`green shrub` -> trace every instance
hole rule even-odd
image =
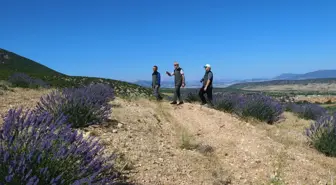
[[[326,115],[322,117],[318,120],[314,122],[311,124],[310,128],[306,129],[306,134],[310,139],[311,144],[319,151],[323,153],[328,156],[336,157],[336,114],[332,115]]]

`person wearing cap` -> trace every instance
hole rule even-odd
[[[212,107],[212,94],[213,84],[212,86],[213,80],[213,73],[212,73],[210,64],[207,64],[203,67],[205,68],[205,72],[204,76],[201,80],[200,82],[204,84],[203,85],[199,92],[199,96],[202,102],[201,101],[201,105],[203,105],[207,104],[207,102],[204,96],[204,94],[207,94],[207,98],[209,102],[208,102]]]
[[[161,82],[161,76],[159,72],[158,71],[158,67],[155,65],[154,67],[153,65],[152,81],[152,85],[153,93],[157,100],[161,100],[163,99],[160,94],[159,91],[160,86]]]
[[[177,98],[179,101],[178,105],[179,104],[183,104],[183,100],[181,99],[180,90],[181,87],[185,87],[185,78],[183,69],[180,67],[178,62],[174,62],[174,71],[171,73],[167,71],[166,72],[167,75],[169,76],[173,76],[175,77],[174,82],[175,80],[175,85],[173,101],[172,100],[171,104],[177,104]]]

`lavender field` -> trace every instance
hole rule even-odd
[[[10,82],[2,83],[2,119],[0,145],[1,172],[0,183],[5,184],[141,184],[163,183],[169,184],[177,178],[179,183],[191,184],[196,182],[234,184],[275,182],[280,184],[304,182],[330,182],[330,175],[326,172],[316,175],[310,175],[310,180],[303,176],[299,179],[283,170],[272,176],[273,164],[257,167],[245,164],[243,157],[249,156],[250,160],[280,162],[288,168],[294,169],[301,165],[281,162],[275,156],[283,155],[277,151],[261,152],[260,147],[292,147],[296,150],[281,149],[292,157],[300,150],[307,150],[307,155],[296,159],[315,157],[311,162],[319,169],[318,161],[329,161],[330,165],[336,156],[336,130],[335,113],[324,106],[306,101],[288,101],[288,97],[273,97],[264,93],[228,92],[219,92],[214,95],[213,107],[205,108],[200,107],[197,91],[182,94],[188,103],[178,109],[170,106],[166,101],[156,102],[142,98],[134,99],[117,97],[113,86],[107,83],[93,83],[77,87],[53,88],[38,80],[33,80],[22,74],[12,77]],[[211,171],[197,175],[202,165],[213,165],[217,166]],[[230,153],[222,151],[225,143],[237,143],[229,147]],[[251,180],[256,169],[264,169],[263,173]],[[302,164],[303,174],[311,174],[311,169]],[[24,95],[24,101],[33,101],[26,106],[16,94]],[[226,164],[233,162],[241,167],[231,169]],[[32,85],[21,87],[10,84],[15,82]],[[192,162],[201,158],[204,162],[190,166]],[[208,177],[212,173],[219,173],[221,177]],[[252,172],[241,175],[241,168]],[[175,174],[170,172],[180,168],[184,170]],[[214,132],[220,128],[224,128],[219,135]],[[238,143],[244,144],[244,148],[237,148]],[[182,117],[186,118],[182,123],[178,120]],[[170,141],[172,129],[174,141]],[[186,180],[185,174],[193,178]],[[217,160],[226,158],[225,163]],[[147,173],[152,174],[154,178],[149,178]],[[249,152],[261,153],[256,156]],[[326,105],[334,105],[331,100]],[[157,141],[153,138],[164,138]],[[147,150],[156,151],[150,154]],[[246,141],[239,140],[246,137]],[[279,137],[279,132],[284,134]],[[255,144],[248,141],[254,140]],[[308,149],[305,145],[312,146]],[[144,161],[155,161],[149,163]],[[245,151],[249,148],[250,152]]]

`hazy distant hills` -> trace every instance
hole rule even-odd
[[[233,80],[217,79],[219,80],[215,80],[213,84],[215,86],[213,87],[221,88],[229,86],[233,84],[239,83],[256,82],[260,82],[268,80],[266,79],[255,79],[237,80]],[[198,88],[202,86],[202,83],[198,80],[191,80],[186,82],[186,88]],[[139,80],[134,82],[132,83],[145,87],[151,87],[151,85],[152,85],[150,80]],[[174,84],[173,79],[169,81],[162,81],[161,83],[161,87],[164,88],[173,88],[174,86]]]
[[[288,83],[292,84],[299,83],[300,80],[304,80],[317,79],[320,83],[324,79],[336,79],[336,70],[319,70],[302,74],[285,73],[280,75],[273,78],[268,78],[270,79],[264,78],[247,79],[243,80],[235,80],[215,79],[214,84],[215,87],[226,87],[237,84],[244,84],[259,83],[257,84],[264,83],[271,84],[274,82],[275,84],[282,83],[288,84]],[[138,80],[140,81],[133,82],[133,83],[146,87],[151,87],[151,81],[149,80]],[[202,86],[200,85],[202,84],[198,81],[187,81],[187,87],[190,88],[194,88]],[[170,81],[162,81],[161,87],[166,88],[170,88],[174,86],[174,84],[172,80]],[[282,81],[287,81],[285,82],[280,82]]]
[[[273,80],[283,80],[296,78],[296,77],[301,75],[299,74],[285,73],[283,74],[282,74],[273,78]]]
[[[298,80],[311,79],[315,79],[332,78],[336,78],[336,70],[318,70],[316,71],[310,72],[303,74],[299,74],[285,73],[278,76],[272,79],[273,80]]]

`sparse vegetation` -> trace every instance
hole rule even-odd
[[[328,156],[336,157],[336,113],[333,115],[326,115],[322,117],[313,123],[311,124],[310,128],[306,129],[306,135],[309,137],[312,144],[316,149],[325,154]]]
[[[36,79],[32,78],[28,75],[24,73],[13,73],[9,78],[8,80],[10,83],[12,87],[32,88],[48,88],[49,86],[47,83],[40,79]]]
[[[181,141],[180,148],[183,149],[190,150],[194,150],[198,147],[198,143],[196,143],[193,137],[185,130],[183,130],[181,134]]]

